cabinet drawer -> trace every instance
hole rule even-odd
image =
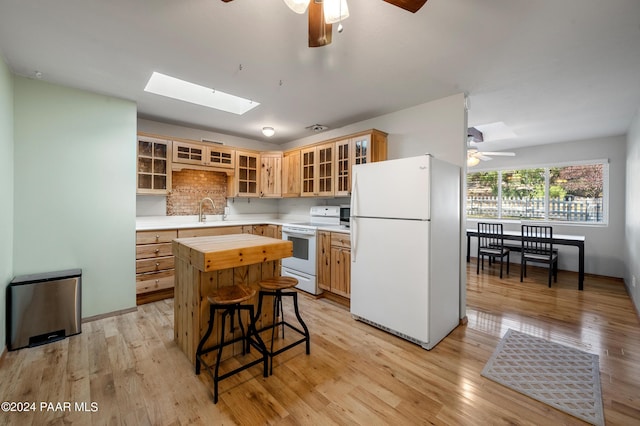
[[[136,294],[140,294],[165,289],[174,288],[174,270],[168,270],[155,273],[140,274],[136,276]]]
[[[350,248],[350,234],[344,233],[338,233],[332,232],[331,235],[331,246],[339,247],[344,248]]]
[[[166,257],[136,260],[136,273],[142,273],[158,271],[169,269],[173,269],[175,266],[175,260],[174,256],[170,256]]]
[[[172,255],[172,243],[164,243],[162,244],[154,244],[140,245],[136,246],[136,259],[141,259],[163,257]]]
[[[157,231],[138,231],[136,234],[136,244],[147,244],[166,243],[170,242],[177,237],[177,230],[159,230]]]

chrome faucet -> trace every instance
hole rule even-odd
[[[202,207],[204,203],[204,202],[209,201],[212,205],[214,212],[216,207],[214,202],[211,198],[207,197],[205,197],[200,201],[199,206],[199,211],[198,218],[199,222],[206,222],[206,216],[203,212]]]

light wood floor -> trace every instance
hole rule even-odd
[[[191,366],[173,342],[173,312],[172,299],[138,307],[138,311],[84,324],[82,334],[41,347],[7,353],[0,366],[0,392],[2,401],[36,402],[36,412],[0,413],[0,423],[20,425],[68,424],[187,425],[276,424],[293,425],[362,424],[515,425],[582,424],[581,421],[479,376],[480,372],[508,327],[599,355],[606,423],[612,425],[640,424],[640,323],[621,281],[593,276],[586,277],[584,292],[577,292],[577,274],[560,270],[558,283],[548,290],[544,274],[531,273],[525,283],[519,283],[519,267],[513,266],[510,277],[500,280],[494,271],[486,271],[477,277],[473,262],[468,270],[468,324],[458,328],[430,352],[352,319],[346,309],[330,302],[301,296],[301,312],[312,333],[311,356],[305,355],[302,345],[277,357],[273,375],[264,379],[258,366],[220,383],[220,403],[213,405],[208,375],[195,376]],[[72,410],[42,411],[39,402],[71,402]],[[75,411],[75,403],[85,403],[89,411],[96,402],[97,412]]]

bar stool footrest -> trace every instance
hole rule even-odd
[[[264,349],[268,356],[272,357],[281,353],[299,344],[307,341],[307,336],[304,331],[285,321],[280,321],[271,326],[271,325],[264,327],[256,331],[259,333],[284,325],[303,336],[302,338],[272,352],[268,349]]]

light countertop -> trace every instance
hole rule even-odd
[[[198,222],[198,218],[195,214],[190,216],[144,216],[136,218],[136,231],[157,230],[198,228],[209,227],[239,226],[264,224],[281,225],[286,224],[308,222],[309,217],[287,217],[283,218],[272,215],[240,215],[223,220],[221,215],[207,215],[207,222]],[[318,225],[318,230],[334,232],[350,233],[349,228],[339,225]]]

